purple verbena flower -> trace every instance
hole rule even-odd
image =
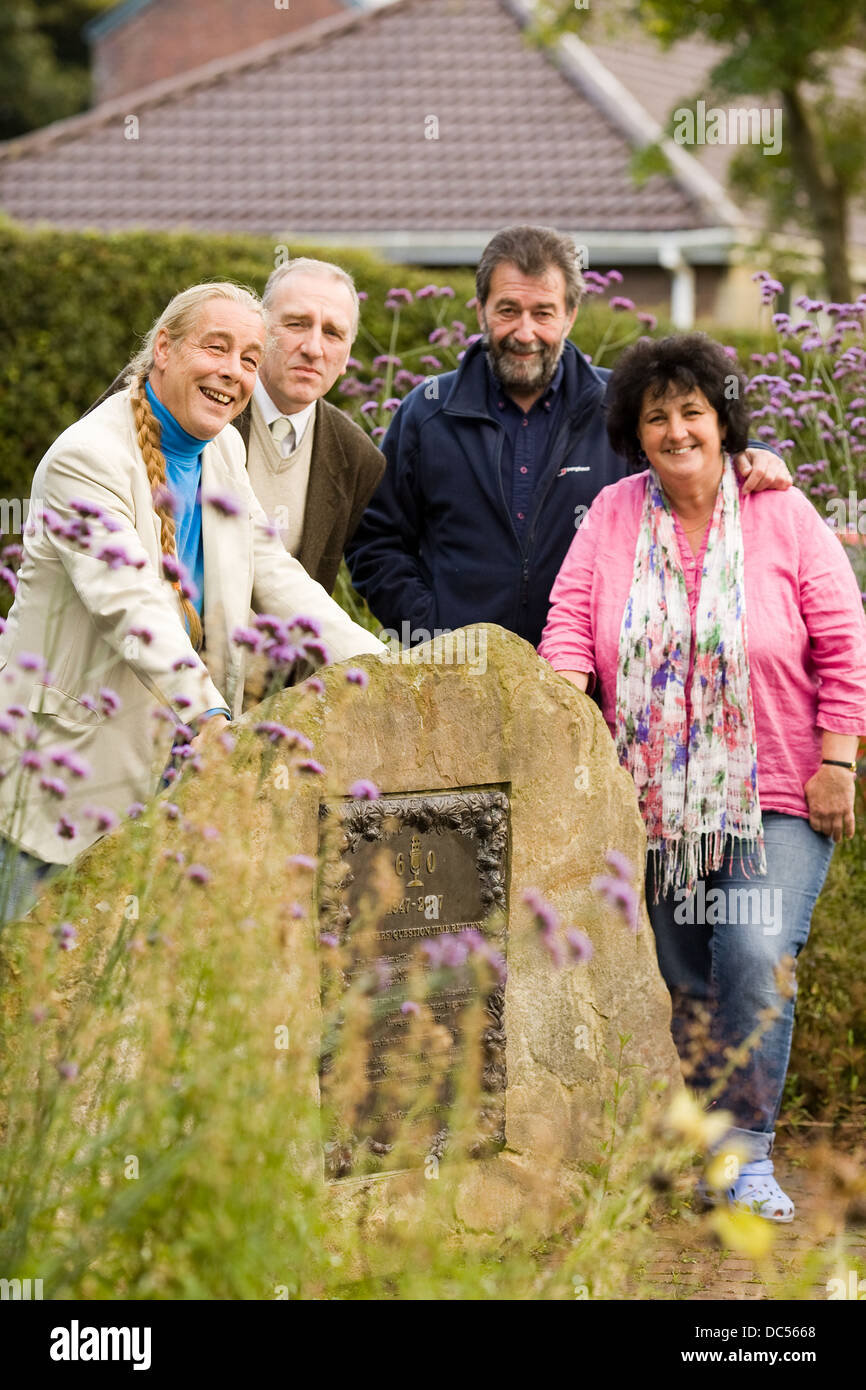
[[[270,614],[258,614],[253,621],[253,625],[256,629],[267,633],[273,638],[283,642],[288,640],[288,628],[282,619]]]
[[[173,584],[180,583],[185,577],[186,572],[180,561],[174,556],[163,552],[162,559],[162,567],[164,576]]]
[[[594,948],[592,943],[585,933],[574,927],[566,928],[565,937],[571,958],[574,962],[581,963],[590,960],[594,953]]]
[[[70,750],[60,749],[52,753],[51,760],[55,766],[66,768],[75,778],[84,779],[91,776],[91,769],[87,763],[75,753]]]
[[[171,491],[167,486],[158,484],[152,488],[151,494],[153,507],[157,512],[164,511],[173,515],[175,508],[175,500]]]
[[[204,865],[198,864],[192,864],[187,870],[186,877],[192,881],[200,885],[204,885],[210,881],[211,875],[209,871]]]
[[[403,1016],[420,1015],[420,1007],[418,1003],[410,1000],[405,1000],[400,1007],[400,1012]]]
[[[77,833],[76,826],[64,816],[61,816],[57,824],[56,831],[57,835],[61,838],[71,840],[75,838]]]
[[[596,892],[620,915],[631,931],[638,932],[640,923],[638,918],[639,900],[635,887],[621,878],[608,876],[598,876],[592,880],[592,889]]]
[[[99,505],[89,500],[73,499],[69,504],[71,509],[79,516],[86,519],[98,520],[104,518],[104,509]]]
[[[348,791],[348,796],[358,799],[376,800],[380,799],[382,794],[379,788],[371,781],[364,779],[360,779],[352,784]]]
[[[346,671],[346,679],[348,683],[357,685],[362,688],[366,687],[369,682],[369,677],[367,672],[361,669],[356,668],[352,668]]]
[[[205,504],[210,506],[224,517],[234,517],[242,514],[243,509],[238,498],[228,493],[208,495],[204,500]]]
[[[557,967],[564,963],[564,952],[558,937],[561,920],[557,911],[543,897],[535,888],[528,888],[522,894],[522,899],[530,908],[534,915],[542,943]]]
[[[21,652],[18,657],[17,662],[20,669],[26,671],[40,671],[44,668],[45,664],[44,658],[37,654],[26,652]]]
[[[137,569],[143,568],[146,562],[143,557],[131,558],[123,547],[118,544],[103,546],[96,558],[107,564],[110,569],[115,570],[125,566],[130,566]]]
[[[626,855],[615,849],[610,849],[605,854],[605,859],[616,875],[628,882],[633,882],[635,877],[635,868]]]
[[[317,861],[313,856],[302,854],[295,854],[287,857],[286,866],[292,868],[302,868],[314,872],[317,868]]]
[[[560,925],[560,918],[557,912],[543,897],[535,888],[529,888],[522,891],[522,899],[530,908],[536,918],[539,925],[543,931],[551,932],[557,930]]]
[[[61,518],[52,508],[43,506],[41,510],[41,519],[44,526],[49,532],[61,533],[64,529],[64,524]],[[35,519],[31,518],[28,522],[28,534],[34,534],[36,530]]]
[[[287,727],[275,721],[262,721],[254,726],[254,732],[264,734],[273,745],[285,740],[289,747],[297,747],[309,752],[313,752],[313,744],[309,738],[298,731]]]
[[[317,639],[308,639],[303,642],[302,649],[304,653],[309,659],[317,661],[321,664],[327,664],[329,660],[329,656],[328,649],[322,641]]]
[[[247,627],[237,627],[232,634],[232,641],[240,647],[245,647],[254,653],[258,650],[261,644],[262,640],[261,634],[253,628]]]
[[[41,789],[58,799],[62,799],[66,797],[68,789],[66,785],[60,778],[50,777],[42,777],[39,784]]]
[[[106,718],[110,718],[117,713],[121,706],[121,701],[116,692],[107,687],[102,687],[97,694],[101,704],[101,711]]]
[[[388,290],[385,302],[385,308],[390,309],[398,309],[402,305],[410,304],[413,300],[413,295],[408,289],[397,287],[393,287]]]
[[[304,615],[295,615],[289,624],[289,629],[293,631],[296,630],[301,633],[313,637],[318,638],[321,634],[321,626],[319,621],[311,617]]]
[[[288,643],[266,642],[265,647],[266,654],[273,668],[289,668],[303,655],[296,647]]]
[[[315,775],[325,775],[325,769],[320,763],[312,759],[298,761],[295,765],[298,771],[309,773]]]

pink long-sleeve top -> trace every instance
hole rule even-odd
[[[809,818],[803,786],[821,765],[821,730],[851,735],[866,735],[866,621],[856,579],[841,543],[798,489],[744,493],[739,478],[744,557],[747,643],[756,728],[759,797],[762,808]],[[603,716],[614,735],[617,661],[622,618],[632,581],[634,557],[648,474],[644,471],[601,490],[576,534],[551,591],[551,607],[538,652],[557,670],[586,671],[599,684]],[[695,618],[706,540],[695,558],[676,515],[674,521],[688,594],[694,652]],[[693,666],[690,662],[686,694],[690,689]]]

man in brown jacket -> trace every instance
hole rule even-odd
[[[323,398],[344,372],[359,323],[359,301],[351,276],[334,264],[299,257],[274,270],[265,287],[263,302],[270,335],[251,402],[234,424],[241,432],[247,451],[247,466],[254,492],[289,550],[328,592],[332,591],[344,549],[384,471],[384,457],[361,428]]]

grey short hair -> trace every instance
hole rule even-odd
[[[352,334],[353,342],[358,333],[360,314],[360,300],[352,276],[345,270],[336,264],[308,257],[297,257],[286,262],[276,268],[269,276],[262,297],[262,301],[265,311],[269,312],[277,287],[292,273],[310,273],[328,276],[344,284],[350,292],[354,311]]]
[[[577,245],[572,238],[549,227],[521,224],[508,227],[497,232],[484,249],[476,271],[476,291],[479,304],[483,306],[488,298],[492,274],[497,265],[506,262],[514,264],[523,276],[538,277],[553,266],[561,270],[565,280],[565,305],[568,313],[578,306],[585,289]]]

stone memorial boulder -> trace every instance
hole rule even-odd
[[[452,1164],[454,1230],[504,1230],[530,1207],[541,1230],[598,1153],[623,1051],[633,1081],[619,1111],[623,1121],[645,1092],[679,1084],[679,1066],[670,1034],[670,1007],[642,897],[636,931],[592,885],[610,870],[604,855],[617,849],[641,886],[646,841],[633,787],[596,705],[559,676],[522,640],[494,626],[479,624],[405,652],[326,669],[316,682],[280,692],[234,726],[235,750],[206,756],[203,768],[161,796],[143,817],[106,836],[71,872],[79,894],[73,910],[82,948],[130,914],[125,875],[168,863],[189,900],[204,950],[230,952],[230,937],[267,915],[270,934],[260,939],[267,1003],[250,1010],[249,1033],[274,1035],[291,1000],[291,1041],[322,1062],[307,1079],[327,1100],[328,1116],[318,1153],[304,1156],[340,1211],[374,1221],[421,1201],[432,1161]],[[465,1093],[460,1074],[464,1066],[476,1076],[466,1128],[473,1141],[452,1145],[449,1112]],[[58,1000],[78,998],[94,956],[81,948],[70,955]],[[339,1057],[341,1034],[354,1027],[366,1050],[351,1079]],[[42,922],[69,912],[69,883],[52,888],[35,911]],[[197,842],[201,864],[190,863],[189,823],[219,828],[218,843]],[[145,893],[129,931],[146,937],[151,902]],[[134,1079],[138,1061],[131,1045],[124,1061]],[[287,863],[295,879],[287,897]]]

